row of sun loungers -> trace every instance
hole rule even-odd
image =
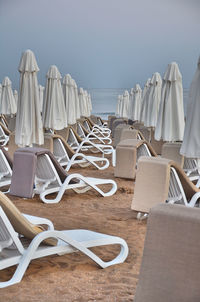
[[[192,181],[199,179],[197,161],[183,158],[179,155],[180,143],[173,144],[163,142],[155,143],[153,137],[152,130],[141,125],[127,120],[114,117],[109,117],[107,126],[100,119],[94,123],[91,119],[85,119],[74,127],[69,127],[54,134],[45,134],[45,144],[49,150],[42,148],[21,148],[15,151],[13,161],[3,147],[0,150],[0,186],[10,185],[10,194],[30,198],[35,194],[39,194],[42,201],[46,203],[56,203],[60,201],[65,191],[71,189],[78,193],[82,193],[94,188],[101,196],[112,196],[118,188],[114,180],[85,177],[79,174],[66,174],[75,163],[82,167],[90,165],[98,169],[106,169],[109,164],[106,154],[111,154],[114,167],[114,176],[119,177],[133,179],[135,185],[131,208],[138,213],[136,217],[140,219],[148,217],[147,232],[139,281],[134,301],[140,302],[145,301],[192,301],[198,301],[199,295],[198,278],[196,273],[198,269],[195,265],[198,248],[197,230],[199,222],[199,210],[194,208],[197,204],[200,197],[199,182],[195,185]],[[4,287],[20,282],[31,260],[46,255],[69,253],[79,250],[96,262],[102,268],[125,261],[128,254],[128,246],[123,239],[86,230],[55,231],[53,225],[49,220],[22,215],[4,194],[0,192],[0,247],[4,258],[0,262],[1,269],[18,264],[16,271],[10,281],[0,283],[0,287]],[[119,255],[114,259],[108,262],[104,262],[95,254],[90,251],[89,247],[107,245],[110,244],[118,244],[122,247]],[[191,284],[184,285],[188,276],[185,267],[189,267],[192,274]],[[101,157],[93,156],[83,153],[88,151],[101,154]],[[41,231],[38,225],[46,225],[46,231]],[[105,185],[112,188],[107,191],[102,191],[101,184],[105,190]],[[21,163],[27,162],[23,166],[28,168],[20,169]],[[49,197],[52,193],[56,193],[53,198]],[[111,143],[111,135],[113,139],[113,147]],[[192,248],[191,255],[188,248]]]

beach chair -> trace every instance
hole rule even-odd
[[[45,203],[58,203],[61,199],[66,190],[70,190],[71,189],[77,193],[84,193],[91,189],[93,189],[104,197],[111,196],[117,191],[117,185],[115,181],[109,179],[105,179],[85,177],[80,174],[76,173],[68,175],[64,169],[63,169],[50,151],[40,148],[21,148],[16,151],[14,155],[12,179],[10,189],[10,194],[31,199],[35,194],[39,194],[41,200]],[[52,193],[56,193],[52,197]],[[102,184],[104,188],[101,188]]]
[[[131,179],[135,179],[137,166],[139,158],[142,156],[150,156],[148,157],[156,156],[156,154],[152,148],[151,147],[149,143],[143,140],[135,139],[127,139],[121,141],[118,144],[116,148],[116,164],[114,174],[115,177],[118,177]]]
[[[80,119],[79,121],[87,132],[92,134],[93,133],[97,135],[98,136],[103,137],[108,139],[109,138],[111,134],[111,130],[107,128],[102,128],[99,126],[93,123],[89,118],[84,118],[86,119]]]
[[[95,143],[106,144],[111,144],[112,142],[112,140],[107,136],[103,135],[102,136],[98,131],[97,135],[95,131],[88,131],[78,120],[77,125],[77,132],[80,137],[84,140],[85,139],[89,139],[90,141],[94,141]],[[99,136],[98,133],[100,134]]]
[[[102,157],[88,156],[82,153],[75,153],[75,152],[65,141],[61,136],[54,135],[52,136],[53,144],[53,153],[56,159],[57,159],[61,166],[65,166],[65,170],[68,171],[74,165],[78,165],[83,168],[87,167],[91,165],[100,170],[101,170],[105,169],[109,167],[109,162],[107,158]]]
[[[0,250],[1,254],[0,261],[0,269],[2,270],[12,266],[17,265],[17,267],[13,275],[9,281],[0,282],[0,288],[4,288],[15,284],[21,281],[31,261],[35,259],[51,255],[62,255],[74,252],[80,251],[98,264],[102,269],[112,265],[124,262],[128,254],[128,247],[126,243],[122,238],[90,231],[82,229],[62,231],[55,231],[52,222],[47,219],[26,215],[22,215],[18,209],[14,205],[4,194],[0,192]],[[119,245],[121,249],[118,255],[113,259],[109,261],[104,261],[98,257],[95,253],[90,250],[91,247],[96,247],[103,246],[106,245]],[[45,224],[46,229],[43,228]]]
[[[0,145],[2,146],[6,146],[9,140],[10,131],[0,122]]]
[[[197,159],[193,158],[188,158],[180,154],[180,150],[182,143],[178,142],[174,142],[172,143],[167,143],[163,144],[162,149],[162,157],[164,157],[172,160],[176,162],[182,167],[186,174],[190,179],[192,181],[199,180],[200,176],[199,172],[199,168]]]
[[[9,156],[6,150],[2,149],[4,148],[2,146],[0,149],[0,187],[4,187],[5,186],[10,185],[11,181],[12,173],[12,161]]]
[[[200,297],[199,274],[199,255],[200,243],[199,239],[200,219],[200,209],[196,208],[190,208],[179,205],[161,204],[152,208],[150,212],[147,224],[147,229],[139,278],[133,302],[179,302],[190,302],[188,301],[198,302]]]
[[[92,116],[91,117],[87,117],[85,118],[88,122],[91,129],[91,127],[94,128],[101,130],[99,131],[104,131],[110,133],[111,133],[111,131],[108,127],[108,123],[102,120],[101,117],[97,116],[96,119],[96,121],[93,121]]]
[[[131,208],[139,213],[138,218],[142,218],[143,217],[141,213],[149,213],[150,208],[160,203],[168,203],[173,204],[178,203],[188,207],[194,207],[198,202],[200,195],[200,190],[192,183],[183,170],[177,163],[171,160],[165,158],[157,157],[141,157],[138,163],[138,167],[136,175],[136,179],[133,198]]]

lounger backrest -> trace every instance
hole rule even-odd
[[[85,138],[85,134],[82,128],[80,123],[78,121],[77,126],[77,131],[78,135],[82,138]]]
[[[1,173],[5,175],[5,174],[9,176],[10,174],[10,176],[12,175],[12,171],[10,166],[2,150],[0,148],[0,175]]]
[[[9,220],[3,210],[1,206],[0,209],[0,252],[5,248],[14,249],[18,249],[18,251],[22,254],[24,250],[24,249],[18,237],[18,235],[15,231]]]
[[[186,173],[189,172],[189,174],[193,172],[198,170],[198,167],[197,160],[192,158],[186,158],[185,156],[184,161],[183,168]]]
[[[91,130],[89,124],[87,120],[84,120],[83,123],[84,128],[85,127],[88,132],[92,131]]]
[[[170,202],[174,202],[183,204],[187,205],[187,201],[182,185],[178,175],[176,171],[173,167],[170,167],[170,179],[169,184],[168,201]]]
[[[71,147],[78,146],[79,146],[79,144],[76,138],[76,137],[73,132],[71,128],[69,131],[69,133],[68,137],[67,142]]]
[[[66,150],[61,140],[62,139],[56,138],[54,138],[53,141],[53,153],[56,158],[58,161],[59,162],[63,161],[61,160],[63,159],[68,162],[70,160]]]
[[[54,182],[60,186],[62,183],[58,174],[50,158],[47,154],[43,154],[43,155],[38,156],[37,160],[36,175],[37,178],[43,180],[49,181],[53,183]]]
[[[140,145],[137,149],[137,162],[138,160],[141,156],[147,156],[151,157],[152,156],[150,151],[147,145],[147,144],[144,143]]]

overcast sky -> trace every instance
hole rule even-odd
[[[24,50],[29,49],[34,51],[40,70],[38,74],[38,79],[41,84],[45,85],[45,75],[50,65],[56,64],[62,75],[70,73],[79,86],[86,88],[117,88],[132,87],[137,83],[142,84],[157,71],[163,75],[168,63],[175,61],[179,64],[180,70],[183,76],[183,86],[188,88],[192,79],[200,52],[200,0],[61,0],[0,0],[0,82],[6,76],[10,77],[14,88],[18,88],[19,82],[19,72],[17,71],[21,55]]]

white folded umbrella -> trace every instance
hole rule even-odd
[[[149,77],[147,81],[145,84],[143,91],[142,97],[142,101],[140,115],[140,121],[143,122],[145,121],[146,113],[148,99],[149,93],[150,84],[151,80]]]
[[[42,115],[43,124],[46,129],[59,130],[63,129],[68,126],[67,125],[67,117],[65,108],[64,99],[63,93],[61,85],[61,75],[58,69],[55,65],[51,65],[49,69],[46,76],[47,77],[46,81],[45,92]]]
[[[126,89],[123,95],[122,107],[121,116],[121,117],[126,118],[128,118],[129,100],[129,93]]]
[[[75,107],[76,119],[80,119],[80,106],[78,92],[78,88],[76,83],[74,79],[73,82],[73,83],[75,94]]]
[[[17,109],[16,122],[15,141],[17,145],[22,146],[31,146],[33,143],[38,144],[43,144],[44,142],[43,128],[40,111],[39,96],[38,84],[37,77],[37,73],[39,70],[35,57],[34,53],[30,50],[26,50],[22,55],[18,69],[20,73],[20,87],[18,103]]]
[[[46,88],[41,85],[38,86],[39,90],[39,94],[40,106],[40,112],[42,112],[43,105],[44,95],[44,89]]]
[[[142,103],[142,90],[139,84],[136,84],[133,91],[133,98],[132,119],[138,121],[140,120],[141,107]]]
[[[15,99],[16,107],[18,103],[18,91],[16,90],[14,90],[13,93]]]
[[[162,80],[162,79],[159,73],[157,72],[153,74],[149,91],[149,99],[147,103],[147,105],[146,116],[144,120],[144,125],[147,127],[155,127],[157,122],[158,115],[161,98]]]
[[[185,122],[184,121],[183,93],[182,81],[182,77],[176,62],[172,62],[168,67],[164,75],[161,96],[161,102],[160,104],[158,118],[155,130],[155,139],[158,140],[162,139],[169,142],[177,141],[181,141],[183,138]]]
[[[16,102],[14,97],[12,88],[12,84],[11,80],[7,77],[5,77],[2,83],[2,90],[0,102],[0,114],[11,115],[12,115],[16,114],[17,110]]]
[[[200,137],[199,133],[200,125],[200,119],[199,115],[200,111],[200,56],[198,61],[197,68],[190,87],[188,102],[186,120],[183,142],[180,151],[181,154],[189,158],[196,158],[200,159]]]
[[[64,100],[66,113],[66,118],[69,124],[71,125],[76,123],[76,99],[74,85],[74,81],[69,74],[68,74],[64,76],[62,85],[63,89]]]

